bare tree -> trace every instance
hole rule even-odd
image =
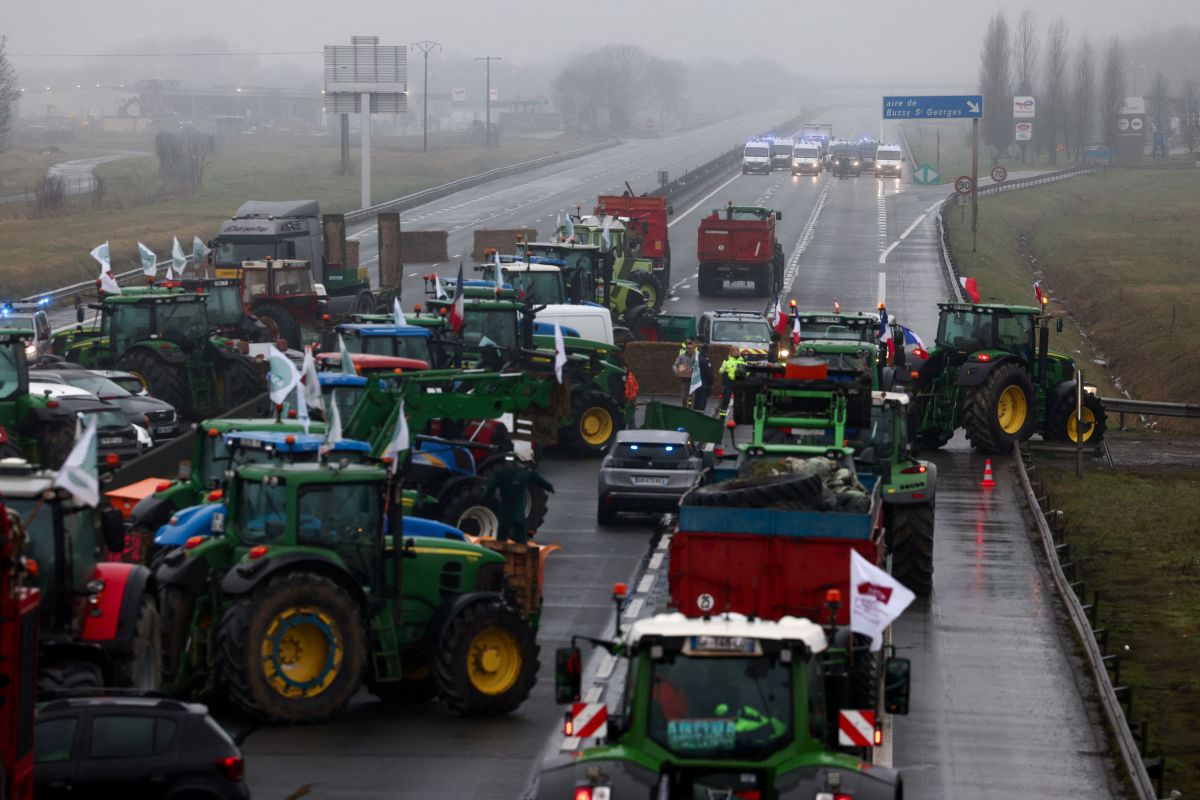
[[[1184,140],[1189,152],[1195,153],[1200,142],[1200,85],[1193,79],[1186,82],[1183,89],[1182,100],[1184,114],[1183,127]]]
[[[1069,138],[1073,146],[1077,164],[1082,158],[1083,149],[1090,138],[1094,123],[1095,95],[1095,62],[1091,42],[1085,37],[1076,48],[1071,89],[1070,134]]]
[[[1168,81],[1162,72],[1157,72],[1149,97],[1149,113],[1154,123],[1154,131],[1166,136],[1169,126],[1171,101]]]
[[[1018,19],[1013,41],[1015,81],[1015,94],[1023,96],[1031,96],[1034,92],[1039,46],[1036,16],[1032,9],[1026,8]],[[1025,161],[1028,142],[1022,140],[1019,144],[1021,153],[1021,162]]]
[[[1002,12],[996,12],[989,20],[984,38],[979,75],[979,90],[984,99],[985,115],[981,123],[983,139],[993,148],[993,160],[1012,142],[1011,88],[1012,84],[1011,73],[1012,50],[1008,25]]]
[[[579,55],[563,68],[555,80],[554,87],[560,109],[582,127],[609,127],[621,133],[632,129],[635,117],[660,95],[658,80],[665,72],[659,68],[660,60],[638,47],[630,45],[607,45]]]
[[[1043,70],[1043,83],[1042,98],[1038,112],[1039,123],[1034,129],[1041,132],[1041,143],[1048,149],[1050,164],[1057,164],[1057,147],[1062,141],[1066,132],[1069,109],[1067,100],[1068,88],[1068,33],[1065,20],[1060,16],[1050,24],[1047,31],[1045,56]]]
[[[9,147],[11,143],[11,136],[17,114],[17,106],[19,99],[19,89],[17,85],[17,75],[7,57],[6,50],[6,37],[0,37],[0,154],[4,153]]]
[[[1102,73],[1098,107],[1100,131],[1105,145],[1115,149],[1117,134],[1116,126],[1117,116],[1123,102],[1126,89],[1124,66],[1125,57],[1122,45],[1118,37],[1113,37],[1106,48]]]

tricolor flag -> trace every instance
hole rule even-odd
[[[905,347],[914,345],[922,351],[926,349],[923,341],[916,332],[902,325],[900,327],[903,338],[903,344]]]
[[[157,258],[155,253],[139,241],[137,244],[140,259],[144,274],[153,281],[157,273]]]
[[[99,503],[99,480],[96,419],[90,416],[87,425],[81,432],[78,417],[76,424],[76,440],[74,446],[61,466],[54,481],[54,486],[65,489],[80,503],[95,508]]]
[[[783,311],[779,298],[777,297],[775,302],[774,311],[774,318],[771,326],[781,335],[787,330],[787,319]]]
[[[977,304],[980,302],[980,296],[978,290],[976,280],[973,278],[963,276],[959,278],[959,282],[969,298],[970,302]]]
[[[383,455],[385,459],[389,457],[393,460],[390,465],[391,474],[395,474],[401,461],[401,454],[410,449],[410,436],[403,401],[401,401],[398,410],[396,423],[393,436]]]
[[[1039,304],[1043,306],[1048,305],[1048,297],[1044,293],[1040,281],[1036,281],[1033,285],[1035,296]]]
[[[455,290],[455,294],[449,312],[449,323],[454,333],[457,334],[461,331],[465,322],[464,275],[462,262],[460,262]]]
[[[885,308],[880,306],[879,331],[879,338],[881,345],[886,344],[887,350],[887,358],[889,362],[894,358],[895,348],[895,344],[888,315]]]
[[[798,313],[793,319],[792,338],[793,348],[797,347],[800,343],[801,339],[800,323]]]
[[[560,385],[563,381],[562,370],[568,361],[561,328],[557,322],[555,324],[555,358],[554,365],[556,380]]]
[[[870,650],[875,653],[881,649],[884,630],[916,599],[914,593],[897,581],[888,573],[873,564],[856,551],[851,550],[850,581],[850,627],[853,632],[864,634],[872,639]]]

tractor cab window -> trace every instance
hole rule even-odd
[[[315,289],[311,271],[306,268],[292,268],[288,269],[275,269],[275,294],[283,296],[290,296],[308,294],[313,294]]]
[[[807,667],[807,683],[809,730],[814,740],[821,742],[825,742],[827,721],[826,712],[825,679],[823,664],[819,658],[811,658]]]
[[[197,468],[197,475],[208,484],[222,476],[230,464],[230,454],[223,434],[214,437],[205,435],[201,439],[201,461]]]
[[[243,272],[243,300],[248,304],[258,297],[269,294],[268,274],[266,269],[260,268],[246,268]]]
[[[153,331],[152,310],[149,305],[114,304],[112,308],[110,338],[115,355],[123,353],[135,343],[147,339]]]
[[[242,480],[241,485],[243,501],[240,507],[241,518],[240,522],[241,540],[246,545],[264,544],[282,539],[286,533],[287,513],[287,485],[282,483],[274,485],[258,480]]]
[[[782,748],[792,739],[792,684],[790,668],[773,656],[742,657],[725,655],[698,657],[671,655],[654,664],[647,735],[679,758],[759,759]]]
[[[561,304],[566,302],[560,272],[525,272],[518,270],[506,271],[506,281],[519,293],[523,292],[526,299],[535,304]]]
[[[432,364],[428,338],[421,336],[364,336],[355,338],[354,344],[347,342],[347,347],[353,352],[382,356],[390,356],[422,360]],[[355,345],[360,349],[354,350]]]
[[[237,325],[241,321],[243,314],[242,298],[236,284],[225,286],[211,287],[206,290],[209,299],[207,311],[210,322],[215,326]]]
[[[192,342],[206,337],[208,333],[208,324],[205,303],[196,301],[190,301],[157,305],[157,318],[158,334],[162,339],[179,343]]]
[[[936,344],[963,352],[973,352],[991,347],[993,343],[993,316],[988,314],[964,311],[943,312],[940,321]]]
[[[1030,357],[1034,339],[1033,332],[1033,318],[1025,315],[997,315],[996,336],[997,344],[1000,348],[1024,355],[1028,359]]]
[[[299,544],[332,549],[341,557],[351,573],[364,586],[374,584],[372,578],[379,563],[375,555],[377,538],[374,527],[383,519],[381,487],[376,483],[338,483],[305,486],[300,492],[298,508],[299,525],[297,540]]]
[[[506,309],[489,310],[473,309],[466,315],[462,336],[465,347],[472,349],[480,349],[485,346],[494,346],[503,351],[515,348],[517,343],[516,315],[514,311]]]
[[[22,392],[21,377],[21,354],[18,348],[20,343],[12,342],[0,348],[0,399],[7,399],[13,397]]]
[[[323,389],[324,400],[327,408],[331,398],[336,398],[337,407],[341,421],[348,421],[353,413],[365,391],[365,387],[349,386],[340,386],[334,387],[330,386]]]

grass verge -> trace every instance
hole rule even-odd
[[[1200,795],[1200,729],[1194,723],[1200,712],[1200,675],[1194,667],[1200,660],[1200,492],[1200,473],[1089,472],[1084,480],[1075,479],[1073,471],[1040,464],[1052,506],[1065,512],[1072,559],[1081,564],[1081,578],[1100,595],[1099,624],[1109,630],[1110,652],[1122,654],[1121,683],[1133,687],[1134,720],[1151,720],[1152,747],[1167,756],[1166,790],[1179,789],[1185,798]]]
[[[351,175],[339,175],[339,150],[325,137],[246,136],[210,157],[201,188],[193,194],[160,184],[156,158],[122,160],[103,165],[96,171],[103,184],[103,194],[70,197],[66,212],[52,217],[31,217],[27,206],[0,207],[0,251],[7,295],[20,296],[93,277],[97,268],[87,254],[96,245],[109,239],[115,270],[129,269],[137,265],[136,242],[142,241],[162,257],[170,252],[171,237],[176,234],[187,249],[194,233],[209,239],[219,222],[248,199],[317,199],[326,213],[357,209],[360,187],[356,160]],[[386,139],[375,143],[372,153],[373,196],[377,202],[487,170],[583,146],[581,142],[566,138],[544,139],[507,139],[496,149],[463,148],[422,153],[390,146]],[[140,149],[153,151],[153,140],[142,142]]]

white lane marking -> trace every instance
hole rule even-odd
[[[886,302],[886,292],[887,274],[883,271],[878,272],[878,287],[877,291],[878,295],[878,306],[883,306]]]
[[[899,236],[900,240],[906,239],[920,223],[924,221],[927,215],[923,213],[914,220],[914,222]]]
[[[635,598],[628,604],[623,617],[636,619],[640,614],[645,601],[641,598]]]
[[[873,762],[883,767],[892,768],[893,754],[892,739],[894,724],[894,717],[890,714],[885,714],[883,721],[883,742],[875,751]]]
[[[681,214],[676,217],[676,219],[668,224],[668,228],[675,227],[673,226],[682,221],[690,214],[731,183],[743,176],[739,173],[720,185],[715,189]]]
[[[597,669],[595,678],[606,681],[611,676],[616,665],[616,659],[611,653],[605,653]]]
[[[657,549],[660,551],[664,551],[668,549],[670,542],[671,538],[671,534],[667,534],[662,537],[658,545]]]
[[[656,580],[656,576],[652,574],[645,574],[639,583],[637,590],[638,594],[647,594],[653,587]]]
[[[898,240],[887,247],[880,255],[878,260],[879,264],[885,264],[888,256],[901,242]]]
[[[945,201],[939,201],[934,203],[926,209],[924,213],[928,214],[939,208],[943,203]]]
[[[885,249],[880,255],[879,260],[879,264],[885,264],[888,256],[900,243],[907,239],[910,234],[926,219],[929,212],[929,208],[925,212],[921,213],[905,231],[901,234],[899,238]],[[939,202],[932,207],[940,206]]]
[[[664,557],[664,553],[655,553],[651,558],[649,562],[649,569],[654,570],[658,570],[661,568]]]
[[[789,293],[798,271],[800,257],[807,248],[813,237],[819,216],[827,197],[831,184],[827,177],[825,183],[799,241],[788,262],[783,285],[783,294]]]

